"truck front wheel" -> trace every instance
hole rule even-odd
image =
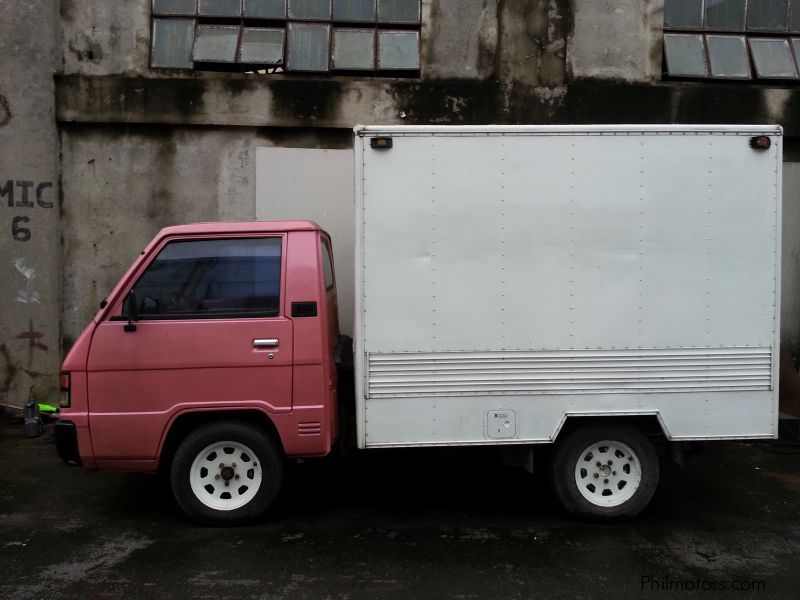
[[[271,440],[262,430],[246,422],[225,421],[203,425],[186,436],[176,451],[171,464],[170,479],[173,495],[180,509],[191,518],[208,524],[221,525],[241,524],[256,519],[272,504],[280,489],[283,476],[283,463]]]
[[[589,425],[569,433],[565,439],[559,441],[553,460],[551,475],[554,489],[562,505],[573,515],[595,521],[611,521],[632,518],[645,508],[654,494],[659,478],[659,465],[658,458],[651,442],[640,430],[623,425]]]

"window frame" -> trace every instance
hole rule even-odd
[[[750,9],[753,4],[753,0],[744,0],[744,21],[741,29],[732,29],[724,27],[709,27],[708,22],[709,0],[700,0],[701,12],[700,27],[682,27],[668,26],[665,18],[662,31],[662,80],[687,80],[695,83],[720,82],[747,82],[765,85],[774,85],[778,82],[789,83],[800,83],[800,55],[794,51],[795,41],[800,42],[800,31],[792,31],[792,17],[800,11],[800,0],[780,0],[785,7],[786,28],[782,30],[774,29],[753,29],[750,25]],[[708,41],[709,37],[717,38],[730,37],[744,38],[749,77],[724,75],[715,75],[712,68],[711,53]],[[693,74],[689,75],[670,72],[669,58],[667,50],[667,36],[700,36],[702,57],[706,67],[706,75]],[[788,44],[790,61],[794,64],[795,76],[781,76],[761,75],[753,52],[751,40],[770,39]],[[798,19],[798,30],[800,30],[800,19]],[[666,15],[667,3],[664,8]],[[677,3],[681,0],[671,0]]]
[[[237,319],[276,319],[285,318],[286,312],[285,300],[286,280],[286,266],[287,234],[279,232],[271,232],[262,234],[255,233],[239,234],[182,235],[170,236],[161,241],[142,261],[131,276],[115,301],[114,308],[109,312],[106,321],[128,321],[128,316],[125,312],[125,302],[132,290],[134,290],[147,270],[167,246],[172,243],[202,241],[243,240],[266,239],[280,239],[280,261],[278,308],[276,314],[265,314],[265,311],[255,311],[245,312],[239,311],[204,313],[193,313],[164,316],[140,314],[137,322],[148,321],[166,322],[195,320],[200,321]]]
[[[422,22],[423,8],[421,0],[416,0],[419,19],[414,21],[398,21],[380,20],[378,16],[379,0],[366,0],[374,5],[375,18],[367,20],[335,18],[335,0],[327,0],[331,15],[326,19],[294,18],[289,16],[289,0],[281,0],[284,12],[280,15],[268,16],[258,16],[248,13],[248,5],[253,0],[239,0],[240,12],[239,16],[199,14],[199,0],[194,0],[194,12],[189,14],[155,11],[155,0],[150,0],[150,36],[148,64],[150,69],[197,72],[207,71],[242,72],[267,75],[278,72],[290,75],[359,76],[378,78],[420,78],[422,69],[423,26]],[[290,30],[311,24],[327,28],[326,67],[317,69],[292,68],[291,35]],[[181,22],[191,31],[187,61],[180,65],[153,64],[157,49],[155,33],[157,23],[170,21]],[[341,30],[373,32],[372,67],[358,67],[336,66],[334,59],[336,48],[336,33]],[[283,29],[283,52],[278,62],[246,62],[242,60],[241,51],[244,32],[249,29]],[[237,42],[233,60],[226,61],[209,58],[195,59],[200,29],[214,27],[239,27]],[[391,67],[381,64],[380,48],[382,36],[393,32],[414,35],[416,47],[416,66]],[[161,39],[161,44],[169,48],[169,40]],[[183,40],[178,49],[182,51]]]
[[[320,242],[323,277],[323,284],[325,287],[325,291],[328,292],[336,288],[336,276],[334,264],[332,247],[329,239],[323,236],[320,237]],[[325,267],[326,261],[330,268],[331,278],[331,284],[328,286]]]

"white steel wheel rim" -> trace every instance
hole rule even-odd
[[[232,441],[220,441],[210,445],[197,454],[190,468],[190,483],[192,491],[198,500],[208,507],[219,511],[230,511],[243,507],[255,497],[262,483],[263,474],[260,462],[254,452],[244,444]]]
[[[642,469],[638,456],[630,447],[619,441],[605,440],[590,444],[579,456],[575,468],[575,480],[578,490],[585,499],[595,506],[606,507],[618,506],[631,499],[637,491],[641,483]]]

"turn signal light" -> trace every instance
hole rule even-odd
[[[769,136],[757,136],[750,139],[750,147],[757,150],[768,150],[771,146],[771,140]]]
[[[60,401],[59,406],[62,408],[70,408],[70,374],[67,372],[62,372],[59,379],[60,395]]]

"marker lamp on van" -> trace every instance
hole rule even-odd
[[[771,146],[771,140],[769,136],[757,136],[750,138],[750,147],[757,150],[768,150]]]
[[[59,379],[60,395],[60,401],[59,406],[62,408],[70,408],[70,374],[67,372],[62,372]]]
[[[370,144],[371,148],[376,149],[382,150],[389,149],[393,147],[393,141],[391,137],[375,137],[370,140]]]

